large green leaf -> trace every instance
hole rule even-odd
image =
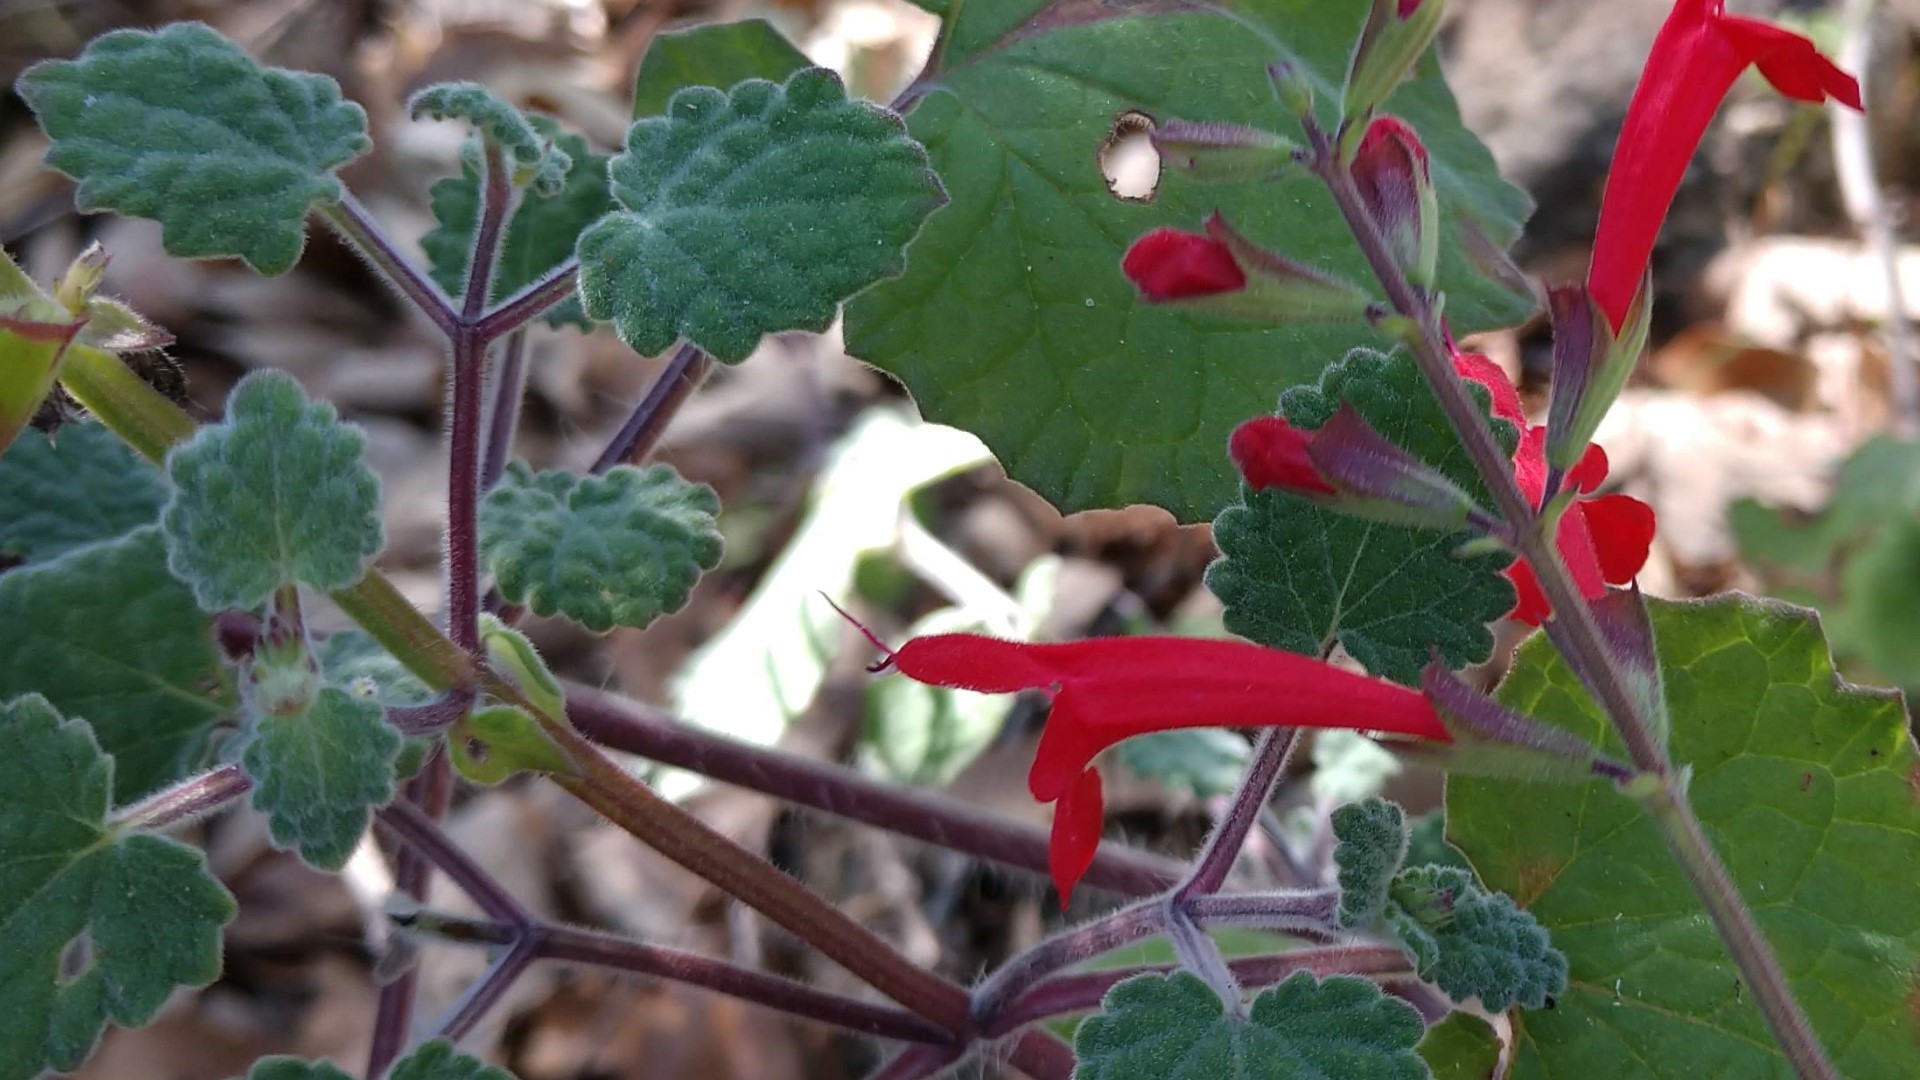
[[[1100,1013],[1081,1022],[1076,1035],[1076,1080],[1426,1080],[1431,1074],[1414,1050],[1423,1032],[1418,1014],[1403,1002],[1385,996],[1375,983],[1352,976],[1333,976],[1321,981],[1303,971],[1260,993],[1246,1019],[1226,1016],[1216,993],[1192,973],[1180,972],[1170,976],[1141,975],[1118,984],[1108,994]]]
[[[1390,525],[1345,515],[1279,489],[1243,490],[1242,502],[1220,512],[1213,533],[1223,557],[1207,570],[1207,584],[1226,606],[1226,628],[1261,644],[1312,655],[1324,655],[1336,642],[1373,674],[1412,685],[1436,647],[1450,666],[1461,667],[1487,659],[1493,644],[1487,624],[1512,609],[1514,593],[1501,572],[1512,560],[1503,555],[1456,558],[1453,553],[1469,534]],[[1387,356],[1360,349],[1326,370],[1317,385],[1288,390],[1281,398],[1281,413],[1295,426],[1311,429],[1324,424],[1342,401],[1348,402],[1384,436],[1428,462],[1470,493],[1485,491],[1464,450],[1412,359],[1403,352]],[[1517,433],[1506,423],[1494,422],[1503,449],[1510,452]],[[1469,387],[1484,408],[1489,400],[1483,387]]]
[[[26,71],[17,87],[51,139],[47,163],[79,181],[75,202],[83,212],[111,210],[160,222],[167,252],[184,257],[239,257],[264,274],[279,274],[293,267],[304,245],[306,216],[313,203],[338,201],[344,192],[333,170],[370,149],[364,110],[341,97],[339,85],[324,76],[263,67],[204,23],[178,23],[154,32],[122,29],[93,40],[76,60],[46,61]]]
[[[0,558],[11,556],[30,565],[57,557],[70,549],[113,538],[155,521],[168,492],[160,472],[99,423],[64,424],[55,440],[32,435],[16,441],[0,458]]]
[[[979,433],[1013,476],[1068,511],[1149,501],[1189,521],[1207,520],[1232,498],[1236,485],[1224,449],[1233,424],[1268,409],[1282,388],[1306,383],[1367,335],[1356,328],[1263,328],[1143,304],[1118,270],[1124,248],[1156,225],[1196,228],[1216,206],[1254,239],[1355,280],[1369,280],[1338,214],[1318,183],[1301,175],[1278,183],[1214,184],[1167,173],[1149,201],[1125,201],[1109,193],[1098,159],[1119,115],[1138,110],[1153,118],[1255,123],[1281,132],[1298,127],[1273,99],[1265,68],[1287,57],[1319,88],[1326,123],[1331,123],[1351,47],[1365,18],[1367,0],[1249,0],[1214,8],[1157,3],[1102,6],[1043,0],[976,0],[951,6],[934,67],[918,87],[909,130],[926,145],[952,199],[914,242],[904,277],[877,286],[848,306],[849,351],[903,379],[928,417]],[[1484,148],[1464,129],[1434,64],[1388,101],[1426,141],[1447,226],[1469,217],[1495,242],[1511,242],[1527,209],[1524,195],[1499,180]],[[1454,331],[1515,321],[1525,305],[1472,271],[1453,243],[1445,243],[1440,279]]]
[[[80,719],[66,719],[43,697],[28,694],[0,705],[0,935],[6,961],[0,964],[0,1080],[30,1080],[47,1067],[70,1072],[88,1055],[108,1021],[129,1027],[147,1023],[178,986],[204,986],[220,971],[220,929],[235,913],[234,899],[207,871],[202,853],[169,839],[120,830],[107,822],[115,766]]]
[[[378,477],[364,461],[364,432],[339,421],[331,404],[311,401],[292,377],[279,371],[259,371],[244,377],[231,393],[224,422],[206,426],[168,453],[167,469],[175,488],[162,516],[171,570],[191,585],[198,600],[208,610],[257,607],[278,587],[296,582],[321,590],[345,587],[360,580],[383,541]]]
[[[663,115],[673,94],[688,86],[710,86],[725,90],[743,81],[756,78],[779,82],[810,64],[807,58],[763,18],[735,22],[712,24],[659,35],[650,42],[636,75],[633,98],[633,114],[636,118]]]
[[[904,267],[903,248],[944,197],[922,147],[909,138],[897,116],[870,103],[849,99],[837,75],[808,67],[779,84],[753,79],[725,92],[706,86],[676,93],[663,117],[639,119],[629,129],[624,150],[611,163],[612,193],[620,207],[579,237],[580,297],[589,316],[612,321],[624,342],[642,354],[661,353],[683,336],[725,362],[742,361],[768,332],[827,329],[845,298]]]
[[[1852,1080],[1904,1080],[1920,1074],[1920,1020],[1912,1007],[1920,944],[1920,812],[1913,785],[1920,766],[1899,695],[1849,686],[1835,677],[1818,624],[1809,611],[1732,595],[1703,603],[1650,603],[1672,721],[1671,746],[1676,759],[1691,769],[1692,802],[1840,1072]],[[1790,1079],[1795,1073],[1780,1054],[1720,940],[1652,824],[1606,781],[1564,786],[1461,778],[1448,781],[1449,832],[1489,885],[1515,896],[1546,927],[1570,963],[1570,986],[1553,1009],[1527,1013],[1516,1021],[1518,1080],[1578,1076],[1586,1080]],[[1619,751],[1618,741],[1543,637],[1522,648],[1499,695],[1503,703]]]
[[[88,718],[103,749],[115,758],[116,800],[123,802],[188,773],[205,759],[211,725],[232,710],[235,697],[215,650],[210,618],[200,611],[189,589],[167,573],[165,548],[157,527],[142,527],[123,538],[75,550],[53,561],[0,575],[0,699],[28,692],[40,692],[66,713]]]
[[[1432,1071],[1436,1080],[1498,1080],[1501,1040],[1486,1020],[1468,1013],[1456,1012],[1429,1028],[1418,1046],[1419,1054]]]

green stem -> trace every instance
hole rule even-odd
[[[76,344],[70,347],[59,369],[59,383],[78,401],[141,455],[160,465],[170,447],[192,435],[198,425],[189,415],[145,382],[114,354]]]

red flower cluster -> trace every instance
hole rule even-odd
[[[1561,556],[1586,599],[1604,597],[1608,584],[1625,585],[1644,567],[1656,527],[1652,507],[1624,493],[1586,499],[1606,478],[1610,467],[1604,450],[1595,443],[1565,478],[1566,486],[1580,493],[1559,523],[1555,541]],[[1527,425],[1518,395],[1499,367],[1482,354],[1454,353],[1455,370],[1463,377],[1487,387],[1492,397],[1494,415],[1515,425],[1522,433],[1514,455],[1515,479],[1528,500],[1537,506],[1543,495],[1548,472],[1545,456],[1546,427]],[[1509,617],[1537,627],[1551,612],[1531,566],[1518,559],[1506,573],[1516,588],[1517,602]]]
[[[1107,748],[1138,735],[1189,727],[1303,727],[1363,729],[1444,741],[1450,738],[1432,704],[1418,691],[1355,674],[1307,656],[1231,640],[1161,637],[1105,638],[1058,644],[1028,644],[969,634],[944,634],[913,639],[889,654],[886,663],[924,684],[994,693],[1039,689],[1050,694],[1053,706],[1028,777],[1034,799],[1056,803],[1050,850],[1050,871],[1064,904],[1095,855],[1103,818],[1102,786],[1092,760]]]

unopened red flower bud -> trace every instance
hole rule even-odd
[[[1368,124],[1350,169],[1362,199],[1394,253],[1395,259],[1412,284],[1424,289],[1432,289],[1438,258],[1438,205],[1426,150],[1414,130],[1396,117],[1380,116]]]
[[[1211,237],[1161,227],[1141,237],[1127,251],[1122,264],[1123,272],[1149,300],[1165,302],[1238,291],[1246,286],[1246,276],[1226,245]]]
[[[1279,416],[1263,416],[1241,423],[1230,437],[1230,456],[1250,487],[1256,491],[1276,488],[1301,493],[1332,495],[1337,491],[1313,463],[1307,451],[1313,433],[1297,429]]]

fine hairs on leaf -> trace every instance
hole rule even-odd
[[[1389,889],[1408,851],[1408,831],[1404,813],[1398,805],[1386,799],[1374,798],[1340,807],[1332,815],[1332,829],[1337,841],[1333,853],[1341,895],[1336,919],[1343,929],[1367,928],[1380,918],[1388,900]]]
[[[311,401],[293,378],[280,372],[256,372],[241,380],[229,397],[226,421],[205,427],[169,454],[166,468],[175,488],[160,520],[167,538],[169,570],[191,585],[200,604],[209,611],[257,608],[275,588],[295,582],[324,591],[357,582],[383,543],[378,478],[363,461],[364,435],[356,428],[339,422],[331,404]]]
[[[621,209],[600,220],[579,238],[580,292],[588,316],[612,322],[627,345],[646,356],[663,352],[683,336],[725,363],[743,361],[765,334],[788,329],[825,330],[845,298],[904,267],[903,247],[946,196],[920,145],[907,136],[898,116],[869,103],[849,99],[838,75],[810,67],[777,84],[751,79],[726,92],[703,86],[682,90],[671,99],[665,116],[635,121],[611,166],[612,192]]]
[[[338,85],[324,76],[263,67],[218,33],[201,23],[177,23],[154,32],[121,29],[96,39],[74,60],[44,61],[23,74],[17,87],[51,140],[46,163],[77,180],[76,204],[84,212],[111,210],[159,222],[168,253],[189,258],[240,257],[263,274],[280,274],[294,266],[304,245],[306,212],[316,203],[338,201],[344,192],[333,170],[370,149],[365,111],[342,99]]]
[[[700,574],[718,564],[723,544],[713,521],[720,504],[711,487],[685,482],[667,465],[619,466],[598,477],[582,477],[561,471],[535,472],[523,462],[514,461],[479,512],[483,557],[504,596],[542,615],[562,614],[599,633],[617,626],[644,627],[657,616],[682,608]]]
[[[168,490],[159,471],[131,451],[119,438],[96,422],[65,425],[54,440],[32,435],[16,440],[0,460],[0,556],[12,556],[25,565],[43,562],[93,542],[114,539],[156,520]]]
[[[471,82],[434,84],[417,92],[407,105],[413,118],[429,117],[441,120],[463,120],[473,125],[478,136],[502,149],[513,172],[513,183],[533,187],[541,196],[550,197],[559,194],[575,161],[567,151],[556,146],[548,133],[537,130],[525,115],[481,85]],[[463,152],[463,162],[471,156]]]
[[[266,814],[274,845],[297,851],[303,860],[320,870],[339,871],[368,827],[372,809],[390,802],[394,794],[395,761],[401,751],[402,737],[387,722],[380,704],[332,686],[322,688],[308,710],[290,715],[257,716],[241,753],[242,763],[255,782],[252,805]]]
[[[1384,919],[1414,960],[1417,972],[1459,1003],[1477,998],[1488,1011],[1501,1012],[1515,1004],[1538,1010],[1567,988],[1568,959],[1551,944],[1546,930],[1528,913],[1517,908],[1511,897],[1484,889],[1470,871],[1451,867],[1428,866],[1403,869],[1392,881]]]

